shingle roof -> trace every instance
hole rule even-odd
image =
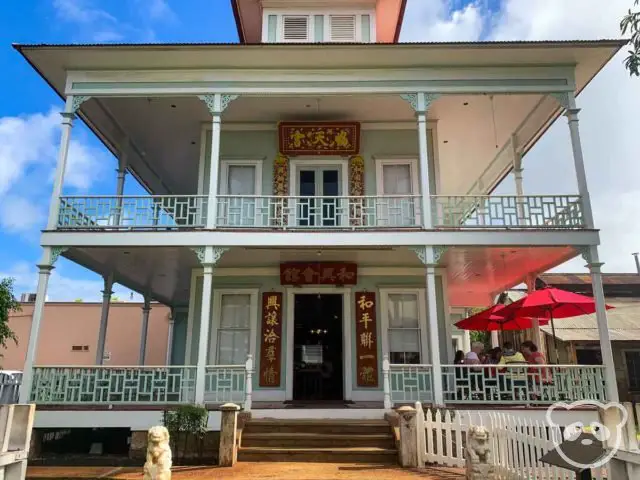
[[[574,285],[591,284],[591,278],[589,274],[578,274],[551,273],[547,274],[543,274],[538,276],[543,282],[549,285]],[[610,273],[612,274],[602,273],[602,280],[604,285],[627,285],[631,284],[636,285],[640,285],[640,275],[636,273]]]

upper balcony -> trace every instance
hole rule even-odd
[[[221,195],[216,197],[215,226],[220,229],[263,230],[401,230],[422,228],[422,195],[340,196],[291,196]],[[573,195],[484,196],[465,195],[461,196],[431,196],[429,201],[434,229],[530,229],[546,230],[581,229],[585,227],[580,196]],[[205,229],[209,212],[207,195],[187,195],[182,196],[65,196],[60,199],[57,229],[74,230],[156,230]]]

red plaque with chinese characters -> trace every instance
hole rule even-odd
[[[279,387],[281,382],[281,357],[282,335],[282,300],[283,296],[281,292],[264,292],[262,298],[262,315],[261,326],[260,372],[259,386],[264,387]]]
[[[356,363],[357,373],[357,387],[378,387],[378,355],[376,317],[376,300],[374,292],[356,292],[355,297],[356,344],[356,351],[357,359]]]
[[[317,263],[285,263],[280,265],[280,279],[282,285],[353,285],[357,284],[357,264],[353,263],[315,262]]]
[[[341,155],[346,156],[358,154],[360,145],[360,124],[356,122],[281,122],[279,126],[279,148],[281,154],[294,156],[301,155]]]

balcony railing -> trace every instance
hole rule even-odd
[[[605,402],[604,366],[558,365],[506,365],[502,366],[494,365],[442,365],[444,402],[450,404],[490,404],[548,405],[559,401],[570,402],[587,399]],[[418,401],[430,403],[433,399],[433,374],[431,365],[405,365],[391,364],[388,371],[382,371],[389,379],[389,394],[392,404],[412,403]]]
[[[482,228],[486,229],[501,228],[566,229],[585,228],[582,210],[581,197],[574,195],[483,196],[475,196],[465,195],[463,196],[432,196],[433,221],[434,227],[462,228]]]
[[[289,196],[222,195],[217,197],[215,212],[217,227],[232,229],[267,229],[271,230],[316,229],[348,230],[422,228],[422,198],[417,195],[347,196],[319,196],[315,197]],[[433,228],[472,229],[574,229],[585,228],[581,198],[574,195],[524,196],[432,196],[431,201]],[[208,212],[206,196],[69,196],[61,198],[58,222],[59,229],[156,229],[205,228]]]
[[[421,223],[421,196],[397,196],[393,195],[379,196],[318,196],[314,197],[294,196],[240,196],[224,195],[218,197],[217,222],[218,227],[238,228],[323,229],[330,228],[335,229],[392,228],[419,227]]]
[[[61,197],[58,219],[58,228],[71,229],[128,229],[132,228],[145,229],[188,228],[205,227],[207,197],[194,195],[180,196],[73,196]]]
[[[34,376],[30,399],[37,404],[64,405],[93,405],[132,404],[145,405],[190,404],[195,402],[196,366],[39,366],[34,368]],[[205,403],[221,403],[232,402],[246,405],[247,395],[251,391],[247,384],[251,377],[251,366],[249,362],[245,365],[224,366],[220,365],[206,367],[205,388]]]

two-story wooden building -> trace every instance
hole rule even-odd
[[[420,400],[437,405],[478,402],[477,397],[457,392],[452,365],[454,350],[464,345],[451,329],[458,311],[470,306],[489,305],[496,294],[581,254],[590,267],[596,300],[603,305],[597,230],[593,220],[580,139],[576,97],[623,44],[619,41],[398,43],[405,0],[232,0],[241,43],[209,44],[15,45],[16,49],[63,99],[62,138],[49,218],[43,232],[38,291],[22,398],[66,410],[39,412],[36,425],[91,423],[141,429],[158,420],[160,406],[183,403],[216,404],[234,400],[256,416],[330,416],[338,418],[379,418],[395,404]],[[114,281],[173,307],[172,365],[108,367],[99,364],[70,369],[33,365],[49,273],[60,255],[105,276],[105,297],[101,336],[108,323],[109,291]],[[64,195],[64,177],[73,122],[79,116],[118,159],[118,191],[86,196]],[[561,114],[568,118],[567,140],[572,146],[578,192],[523,192],[523,157]],[[598,318],[605,367],[554,366],[561,381],[549,395],[503,393],[490,402],[527,405],[582,398],[617,399],[605,311],[600,307]],[[148,190],[148,196],[123,196],[126,173],[134,177]],[[509,196],[490,195],[494,188],[513,172],[518,194]],[[212,412],[212,429],[220,418]],[[137,406],[134,414],[121,406]]]

